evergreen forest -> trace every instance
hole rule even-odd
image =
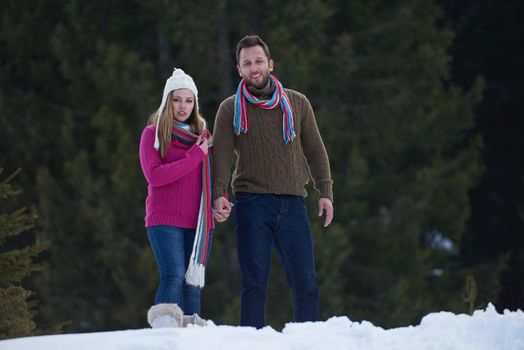
[[[326,229],[317,215],[317,193],[309,184],[307,201],[314,237],[322,320],[342,314],[354,321],[365,320],[386,328],[417,324],[425,314],[443,310],[466,314],[492,303],[499,309],[524,309],[524,116],[518,106],[524,90],[523,28],[518,17],[524,9],[522,1],[380,0],[271,0],[121,1],[2,0],[0,7],[0,266],[0,338],[39,334],[100,331],[147,327],[146,312],[153,302],[159,276],[144,226],[147,185],[141,170],[138,152],[140,136],[149,116],[160,104],[163,86],[175,66],[192,75],[198,88],[200,109],[211,130],[220,101],[235,93],[239,80],[234,52],[237,41],[247,34],[258,34],[269,44],[276,74],[284,86],[304,93],[310,100],[329,156],[334,184],[335,221]],[[202,300],[202,316],[219,324],[238,325],[240,278],[232,219],[217,225]],[[283,269],[275,255],[268,292],[267,322],[278,331],[292,319],[292,297],[286,285]]]

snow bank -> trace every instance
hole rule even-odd
[[[445,350],[449,349],[470,350],[524,350],[524,315],[523,311],[498,313],[491,304],[484,310],[476,311],[472,316],[447,312],[432,313],[424,317],[419,325],[386,330],[366,321],[362,322],[353,322],[346,317],[334,317],[324,322],[306,323],[288,323],[282,331],[278,332],[269,327],[259,330],[248,327],[224,326],[212,324],[204,328],[192,327],[181,329],[144,329],[107,332],[29,337],[0,341],[0,350],[52,350],[63,349],[94,350],[171,350],[181,349],[202,350],[216,349],[239,350],[302,350],[325,349],[336,350],[340,349],[363,350]]]

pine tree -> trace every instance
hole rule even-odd
[[[475,184],[483,169],[479,157],[480,138],[471,131],[475,122],[474,108],[480,99],[483,85],[480,79],[466,92],[449,83],[449,57],[447,53],[454,35],[448,28],[437,26],[442,13],[433,1],[387,3],[383,2],[342,1],[337,4],[346,11],[335,11],[331,39],[324,48],[325,55],[317,69],[324,76],[314,88],[319,123],[332,155],[335,184],[336,219],[333,231],[341,251],[322,263],[330,264],[339,273],[323,282],[329,285],[342,285],[337,301],[351,318],[370,320],[384,326],[398,326],[412,323],[428,312],[445,309],[456,311],[466,311],[461,292],[467,277],[473,270],[459,263],[459,247],[469,213],[468,192]],[[484,290],[483,301],[494,299],[500,266],[494,264],[477,284]],[[340,231],[345,232],[345,237],[340,238]]]
[[[475,106],[483,88],[480,80],[465,92],[448,83],[449,49],[454,33],[438,25],[442,14],[433,1],[292,1],[282,4],[276,1],[200,1],[196,4],[159,1],[140,2],[112,0],[103,2],[47,1],[34,6],[21,2],[9,2],[1,7],[0,46],[0,164],[20,164],[25,170],[19,179],[39,213],[38,227],[52,240],[47,269],[34,281],[45,304],[40,315],[51,324],[70,320],[69,332],[145,326],[145,312],[153,301],[158,274],[143,226],[146,187],[138,159],[138,142],[148,114],[158,106],[162,85],[174,66],[183,68],[196,79],[201,109],[212,128],[214,114],[221,100],[234,93],[239,78],[235,68],[234,45],[244,34],[259,33],[269,44],[276,63],[275,72],[285,86],[305,93],[312,103],[330,157],[335,185],[335,221],[326,232],[316,219],[316,196],[310,187],[309,204],[315,239],[323,318],[340,313],[386,326],[408,324],[429,311],[449,309],[466,311],[462,295],[468,274],[475,278],[477,291],[476,305],[482,305],[497,293],[498,265],[463,266],[456,253],[469,212],[467,193],[483,170],[478,158],[479,139],[472,130]],[[203,296],[203,315],[219,323],[238,323],[239,276],[232,216],[226,224],[218,224]],[[269,290],[268,313],[270,324],[277,328],[292,318],[291,301],[280,264],[276,264]]]
[[[41,311],[41,317],[50,324],[69,322],[69,330],[97,330],[144,325],[146,311],[154,290],[154,262],[143,227],[144,186],[138,160],[138,145],[141,128],[146,124],[146,116],[158,101],[151,93],[152,86],[160,83],[150,61],[141,57],[137,45],[147,52],[145,42],[147,33],[139,40],[129,42],[127,35],[140,12],[135,3],[119,6],[116,2],[85,4],[78,3],[46,2],[33,7],[11,2],[1,8],[2,22],[2,63],[0,67],[0,116],[3,126],[0,139],[1,158],[7,165],[19,160],[26,171],[21,181],[31,185],[29,193],[36,203],[40,217],[38,227],[52,243],[46,269],[35,281],[44,302]],[[116,8],[123,15],[114,21]],[[99,23],[109,24],[100,28]]]
[[[486,169],[470,196],[472,205],[471,216],[467,225],[467,233],[463,240],[462,249],[463,258],[469,265],[491,264],[503,259],[507,264],[500,279],[502,285],[496,304],[498,310],[524,308],[524,216],[521,211],[524,206],[524,163],[520,161],[524,142],[522,137],[523,121],[521,110],[521,96],[524,91],[522,61],[521,57],[524,28],[520,25],[521,17],[524,7],[521,1],[507,1],[502,4],[489,0],[473,2],[460,2],[445,0],[438,1],[446,11],[448,22],[458,33],[451,51],[454,57],[452,75],[454,81],[464,87],[469,87],[478,75],[482,75],[486,82],[484,97],[477,109],[476,130],[483,135],[482,156]]]
[[[24,244],[21,234],[33,228],[36,220],[36,214],[28,212],[26,208],[21,208],[14,211],[8,211],[10,198],[21,193],[12,187],[11,181],[19,171],[0,181],[0,305],[0,339],[30,335],[35,329],[36,325],[33,319],[37,311],[35,309],[37,302],[33,297],[34,293],[22,287],[22,280],[33,272],[41,270],[42,266],[35,261],[36,256],[46,248],[46,244],[38,241],[31,244]],[[4,170],[0,168],[0,176]]]

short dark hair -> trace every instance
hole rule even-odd
[[[268,59],[268,60],[271,59],[269,48],[267,44],[257,35],[246,35],[239,41],[236,47],[236,58],[237,64],[239,64],[239,60],[240,52],[242,49],[251,47],[259,45],[263,48],[264,52]]]

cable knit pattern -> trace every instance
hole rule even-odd
[[[249,102],[247,106],[251,121],[250,131],[245,134],[235,135],[233,131],[234,95],[223,101],[218,110],[214,125],[213,200],[227,193],[233,150],[237,156],[236,170],[233,175],[232,186],[234,192],[242,191],[256,193],[285,194],[307,196],[305,188],[310,176],[313,180],[315,189],[320,192],[320,197],[326,197],[333,201],[332,183],[328,157],[317,126],[311,105],[304,95],[291,89],[285,89],[293,108],[296,138],[287,145],[282,142],[282,112],[280,108],[269,110],[259,109]],[[255,95],[270,96],[272,89],[257,90],[249,88]]]
[[[145,226],[166,225],[192,229],[196,229],[202,189],[202,162],[205,155],[198,145],[187,145],[172,139],[167,151],[166,158],[162,159],[159,152],[153,148],[155,137],[155,125],[149,125],[143,130],[140,145],[140,160],[142,169],[148,184],[148,195],[146,201],[146,207]]]

